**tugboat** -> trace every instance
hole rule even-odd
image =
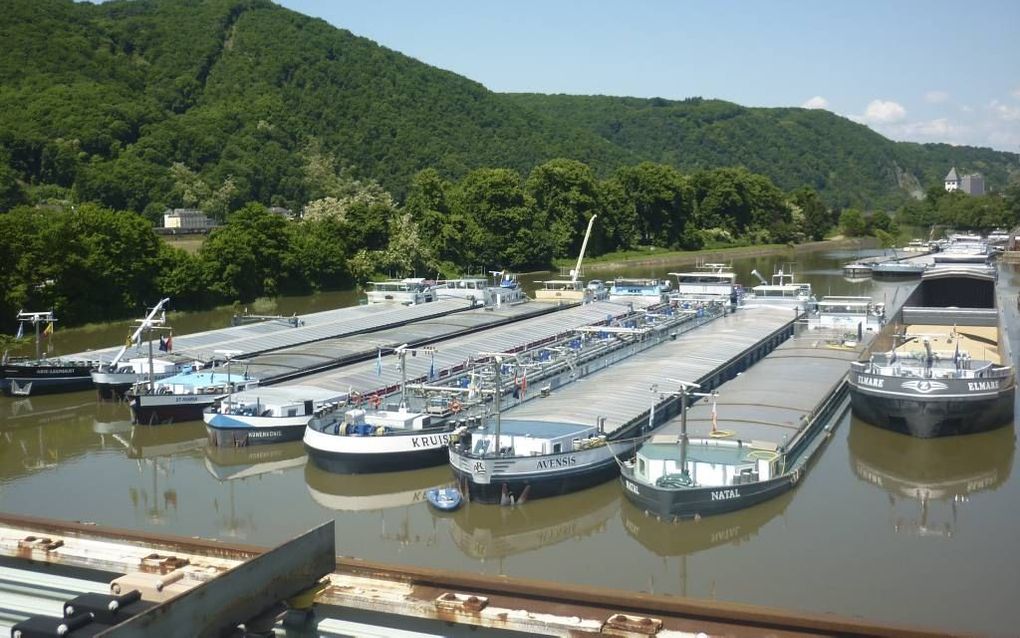
[[[91,371],[98,365],[98,361],[57,358],[43,358],[41,350],[42,338],[52,336],[57,319],[52,311],[42,312],[28,312],[20,311],[17,317],[19,324],[17,338],[22,337],[25,323],[33,325],[35,329],[36,359],[8,359],[5,352],[2,366],[0,366],[0,387],[6,396],[28,396],[36,394],[67,392],[87,389],[93,386]],[[45,329],[40,328],[45,323]]]
[[[876,426],[917,437],[926,438],[983,432],[1012,422],[1015,390],[1015,376],[1007,354],[1000,350],[999,318],[995,302],[995,270],[988,267],[940,267],[928,272],[903,309],[903,328],[891,352],[873,354],[868,361],[854,362],[851,368],[850,382],[853,411],[859,418]]]

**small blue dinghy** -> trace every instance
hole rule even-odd
[[[460,507],[462,503],[462,496],[459,490],[455,487],[443,487],[441,488],[434,488],[426,490],[425,496],[428,503],[437,510],[448,512],[454,511]]]

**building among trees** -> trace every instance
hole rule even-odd
[[[954,165],[944,179],[944,183],[946,192],[953,192],[958,190],[969,195],[983,195],[985,192],[984,179],[980,173],[975,173],[964,175],[961,179]]]
[[[163,227],[169,229],[209,229],[216,225],[210,218],[201,211],[197,209],[190,209],[179,208],[165,211],[163,215]]]

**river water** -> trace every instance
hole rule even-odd
[[[884,432],[845,416],[830,443],[797,489],[778,499],[732,514],[678,523],[660,523],[629,505],[615,481],[573,495],[531,502],[514,509],[471,504],[452,514],[436,515],[424,504],[424,489],[450,481],[448,467],[385,475],[337,476],[308,466],[300,443],[229,450],[207,448],[202,423],[132,427],[126,405],[97,402],[92,391],[24,399],[0,398],[0,511],[272,546],[327,519],[337,520],[337,553],[378,561],[748,603],[988,634],[1015,635],[1020,622],[1020,554],[1016,550],[1020,521],[1020,477],[1013,473],[1015,434],[1012,426],[986,434],[948,440],[922,441]],[[817,295],[867,293],[873,283],[844,281],[839,265],[857,257],[856,251],[803,253],[735,261],[741,282],[753,285],[752,268],[768,276],[776,265],[795,259],[798,278],[812,282]],[[130,322],[57,331],[54,347],[59,353],[119,343]],[[354,293],[334,293],[257,303],[248,309],[261,314],[292,314],[357,303]],[[178,334],[227,325],[235,308],[169,316]],[[1005,264],[1000,273],[1000,298],[1016,299],[1020,273]],[[1016,303],[1003,304],[1014,349],[1020,348]],[[669,266],[615,270],[612,275],[663,276]]]

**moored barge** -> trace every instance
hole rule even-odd
[[[867,298],[839,297],[820,300],[818,313],[799,325],[797,334],[741,376],[718,387],[718,394],[698,403],[656,433],[637,449],[635,456],[622,462],[620,479],[625,496],[640,509],[666,520],[699,517],[739,510],[772,498],[794,487],[848,406],[846,381],[849,363],[861,357],[881,329],[885,311]],[[682,397],[697,397],[686,388],[681,391]]]
[[[901,332],[897,336],[902,343],[887,352],[874,354],[866,361],[853,363],[850,379],[853,411],[861,419],[879,427],[922,438],[976,433],[1002,426],[1012,422],[1015,390],[1015,374],[1000,340],[1000,318],[996,309],[995,269],[982,266],[937,267],[925,274],[920,285],[904,306]]]
[[[465,495],[475,502],[508,504],[585,489],[611,479],[618,473],[617,456],[627,456],[642,437],[677,413],[679,400],[667,388],[667,377],[695,378],[711,388],[740,373],[791,334],[796,313],[790,308],[762,307],[724,317],[658,345],[562,389],[551,391],[547,398],[508,410],[498,420],[464,432],[450,447],[450,463]]]

